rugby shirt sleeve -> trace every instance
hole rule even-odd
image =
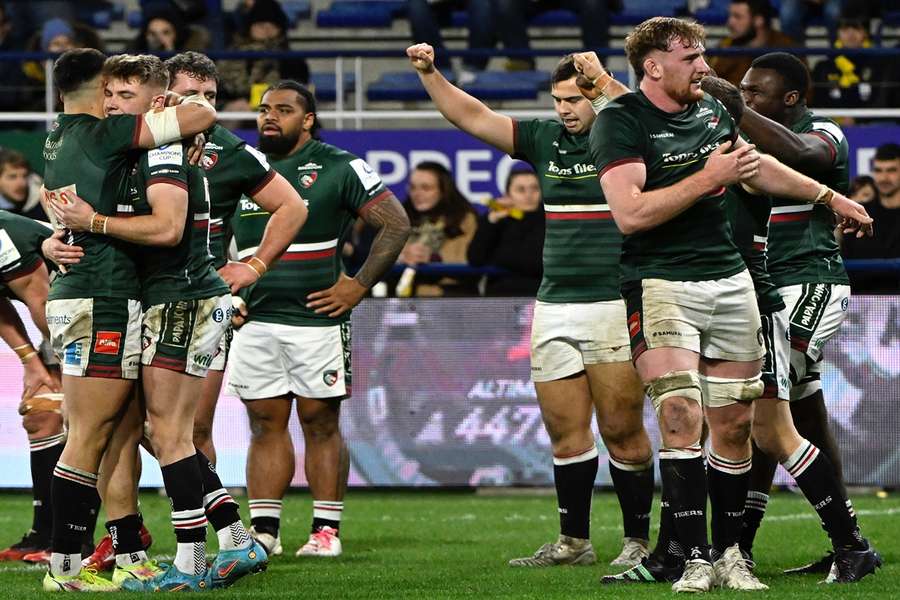
[[[346,165],[341,194],[341,203],[354,214],[359,214],[365,207],[374,204],[391,196],[391,191],[385,186],[377,172],[361,158],[352,157]]]
[[[608,107],[598,113],[591,128],[589,140],[590,155],[599,177],[603,176],[608,170],[624,164],[633,163],[644,163],[642,139],[643,131],[633,119],[628,116],[624,107]]]

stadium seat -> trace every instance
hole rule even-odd
[[[576,27],[580,25],[577,14],[571,11],[563,9],[547,11],[539,14],[530,20],[529,25],[541,27]],[[451,16],[451,26],[456,27],[463,28],[468,26],[468,13],[465,11],[454,11]]]
[[[291,27],[295,26],[299,21],[309,19],[312,12],[310,0],[282,0],[281,5],[289,20]]]
[[[656,16],[675,16],[685,11],[685,0],[629,0],[624,3],[624,7],[622,11],[611,15],[611,23],[614,25],[635,25],[649,18]]]
[[[464,86],[464,90],[476,97],[483,100],[529,100],[536,99],[539,92],[547,88],[549,84],[549,74],[541,71],[486,71],[477,73],[474,81]]]
[[[314,87],[316,99],[320,101],[332,102],[336,100],[336,95],[337,91],[334,73],[313,73],[310,77],[310,82]],[[343,73],[344,94],[355,92],[355,77],[353,73]]]
[[[696,19],[701,23],[705,25],[723,25],[727,22],[730,0],[710,0],[709,4],[704,8],[699,9],[693,12]]]
[[[412,101],[427,100],[428,96],[415,72],[403,71],[399,72],[383,72],[379,79],[369,85],[367,89],[367,98],[371,101]]]
[[[401,0],[336,0],[329,8],[318,12],[316,16],[316,22],[319,27],[360,27],[390,27],[394,18],[403,15],[406,9],[406,2]]]

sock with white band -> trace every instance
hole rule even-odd
[[[619,503],[623,519],[624,537],[649,540],[650,515],[654,490],[654,480],[653,459],[652,454],[648,459],[638,462],[629,462],[615,459],[610,453],[609,458],[609,471]]]
[[[279,536],[280,520],[283,503],[282,499],[249,499],[249,507],[251,520],[251,524],[257,533],[267,533],[275,537]]]
[[[313,514],[312,531],[313,533],[324,527],[329,527],[336,530],[340,530],[340,524],[344,503],[341,501],[328,501],[314,500],[313,507]]]
[[[723,457],[710,450],[707,456],[707,476],[711,513],[712,548],[721,555],[726,549],[739,541],[743,524],[744,507],[746,503],[752,463],[752,456],[735,460]]]
[[[553,456],[554,470],[554,479],[557,495],[561,534],[578,539],[590,539],[590,516],[594,484],[599,465],[597,446],[592,446],[588,449],[570,456]]]

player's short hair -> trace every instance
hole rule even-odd
[[[317,115],[316,102],[315,97],[312,91],[304,85],[295,80],[281,80],[268,88],[266,92],[277,90],[291,90],[297,93],[299,97],[301,105],[306,113],[312,113],[314,116],[314,122],[310,132],[313,138],[317,139],[321,127]]]
[[[769,69],[778,73],[784,85],[783,92],[797,91],[802,101],[806,98],[810,85],[810,74],[805,64],[798,58],[792,54],[785,52],[773,52],[755,58],[751,64],[751,68]]]
[[[106,57],[101,51],[91,48],[79,48],[64,52],[53,64],[52,75],[55,85],[62,94],[74,92],[90,81],[101,75]]]
[[[108,78],[127,82],[136,79],[140,85],[150,85],[164,90],[168,88],[169,78],[168,70],[159,57],[148,54],[133,55],[119,54],[108,58],[103,67],[103,75]]]
[[[568,80],[579,75],[575,67],[574,58],[574,54],[568,54],[562,58],[553,70],[550,77],[551,86],[557,83]]]
[[[886,143],[877,147],[874,157],[874,160],[879,161],[895,160],[900,159],[900,144],[894,143]]]
[[[639,79],[644,76],[643,63],[647,55],[654,50],[668,52],[673,41],[677,39],[689,47],[697,47],[705,43],[705,31],[701,25],[673,17],[654,17],[644,21],[635,27],[625,40],[625,52],[631,66]]]
[[[168,71],[170,85],[174,80],[178,73],[186,73],[191,77],[201,81],[214,80],[218,85],[219,79],[219,74],[215,63],[207,56],[201,53],[193,51],[187,51],[178,54],[167,59],[164,64]]]
[[[769,0],[731,0],[731,4],[747,4],[751,17],[762,16],[767,26],[770,25],[774,10]]]
[[[30,171],[30,166],[25,156],[21,153],[15,150],[6,148],[0,148],[0,175],[7,166],[22,168],[26,168]]]

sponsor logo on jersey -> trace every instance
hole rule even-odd
[[[207,171],[211,169],[217,164],[218,160],[218,154],[215,152],[211,152],[204,155],[201,160],[201,165],[203,169]]]
[[[148,151],[147,155],[149,168],[165,164],[176,164],[181,165],[183,161],[183,152],[181,143],[164,145]]]
[[[204,368],[210,368],[213,358],[213,354],[198,354],[193,355],[193,362],[197,365]]]
[[[845,312],[848,308],[849,304],[849,299],[847,298],[843,298],[841,302],[841,310]]]
[[[221,323],[225,317],[225,311],[220,308],[216,308],[212,315],[213,320],[217,323]]]
[[[64,355],[64,363],[70,365],[80,365],[82,360],[82,344],[79,342],[72,342],[65,348]]]
[[[163,322],[162,331],[159,343],[173,347],[186,348],[194,328],[194,322],[195,314],[193,301],[178,301],[168,305],[162,314]]]
[[[326,385],[330,387],[334,386],[338,380],[338,370],[329,370],[324,372],[323,376],[323,380]]]
[[[708,107],[702,107],[704,108],[700,108],[695,116],[696,118],[700,118],[704,117],[713,113],[712,109]]]
[[[252,211],[256,212],[260,211],[260,206],[251,200],[243,197],[240,201],[241,209],[243,211]]]
[[[97,354],[108,354],[113,355],[118,354],[121,344],[122,332],[114,331],[98,331],[96,335],[93,352]]]
[[[47,321],[48,325],[67,325],[71,323],[72,319],[70,315],[47,315]]]
[[[316,171],[311,173],[307,173],[299,175],[299,184],[304,188],[310,188],[314,184],[317,179],[317,175]]]
[[[674,138],[675,136],[673,132],[665,131],[666,132],[653,133],[649,134],[651,139],[670,138]]]
[[[587,174],[596,172],[596,165],[591,164],[578,163],[568,168],[561,168],[552,160],[548,162],[547,171],[549,173],[560,176],[565,176]]]
[[[362,159],[357,158],[349,162],[349,164],[356,174],[366,191],[370,190],[381,184],[381,180],[378,174]]]
[[[305,164],[298,166],[297,169],[298,171],[315,170],[324,169],[323,165],[313,162],[309,162]]]
[[[17,262],[21,259],[21,255],[5,229],[0,229],[0,267],[6,267]]]

